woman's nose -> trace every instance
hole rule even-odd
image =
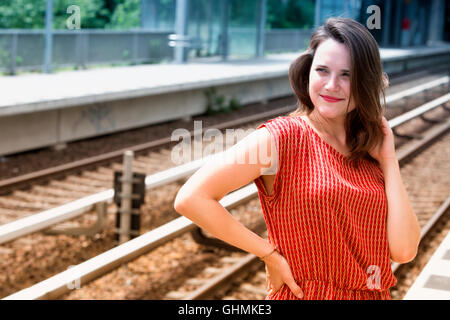
[[[330,91],[337,90],[339,86],[337,77],[332,75],[328,78],[328,80],[325,86],[325,89],[330,90]]]

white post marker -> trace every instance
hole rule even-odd
[[[119,242],[122,244],[130,239],[130,232],[132,201],[133,172],[132,166],[134,155],[133,151],[129,150],[125,152],[123,162],[122,187],[122,191],[120,196],[121,200],[120,213],[120,235]]]

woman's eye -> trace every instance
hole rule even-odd
[[[316,71],[322,73],[328,73],[327,69],[321,68],[317,68]],[[348,77],[351,75],[348,73],[343,73],[342,76]]]

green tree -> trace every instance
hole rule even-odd
[[[238,0],[230,0],[230,26],[243,27],[254,27],[256,22],[257,12],[257,0],[244,0],[246,1]]]
[[[110,22],[105,26],[108,28],[120,29],[139,28],[140,26],[141,6],[141,0],[117,0],[116,3],[113,14],[111,16]]]
[[[67,8],[71,5],[76,5],[80,7],[80,12],[81,18],[80,20],[82,29],[93,28],[104,28],[107,23],[109,22],[111,13],[105,6],[105,0],[54,0],[54,21],[53,25],[54,29],[67,29],[66,24],[67,18],[71,15],[67,13]]]
[[[80,7],[81,25],[81,29],[94,28],[122,28],[139,27],[140,23],[140,0],[53,0],[53,29],[66,29],[66,20],[71,15],[67,13],[67,8],[71,5],[76,5]],[[45,26],[45,20],[46,0],[0,0],[0,29],[10,28],[25,29],[43,29]]]
[[[81,19],[81,28],[111,28],[118,29],[135,28],[140,26],[140,6],[141,0],[54,0],[54,29],[66,29],[66,21],[69,16],[66,9],[71,5],[76,5],[80,7]],[[314,0],[267,0],[267,28],[308,28],[313,26],[314,20]],[[0,0],[0,28],[37,29],[42,29],[45,25],[45,14],[46,0]],[[230,13],[230,25],[254,25],[256,17],[257,0],[231,0]],[[175,0],[161,0],[159,19],[168,19],[172,16],[175,9]],[[216,1],[214,0],[192,0],[198,4],[197,9],[201,8],[204,1]]]
[[[43,28],[45,12],[45,1],[39,0],[2,0],[0,3],[0,28],[18,28],[39,29]]]
[[[281,28],[311,28],[314,24],[315,0],[267,0],[267,15],[266,28],[270,29]]]

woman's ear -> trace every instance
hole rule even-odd
[[[383,89],[387,89],[389,86],[389,78],[386,72],[383,72],[382,75]]]

